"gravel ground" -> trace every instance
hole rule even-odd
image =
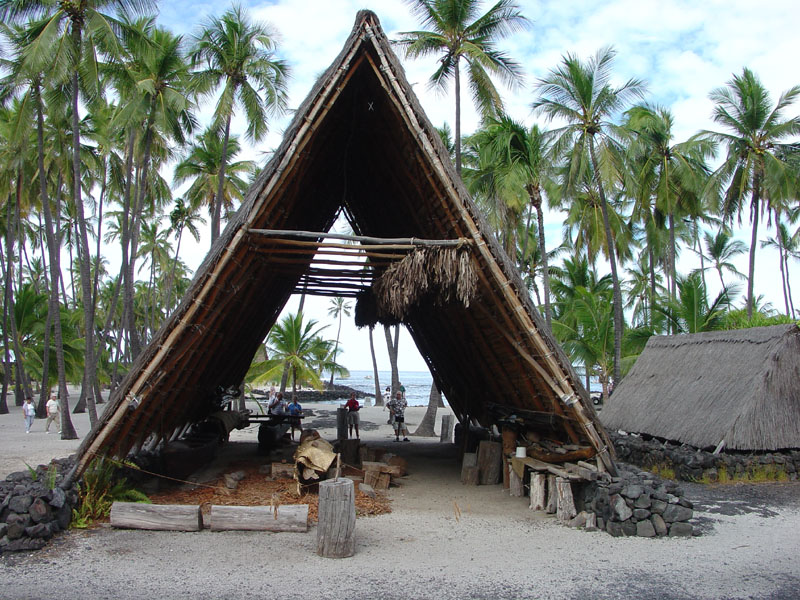
[[[393,513],[358,520],[356,556],[338,560],[319,558],[315,553],[315,528],[305,534],[240,532],[177,533],[111,530],[72,531],[55,539],[43,552],[0,556],[0,599],[103,598],[124,600],[150,597],[174,599],[250,598],[258,595],[285,598],[438,598],[490,598],[795,599],[800,595],[800,536],[800,483],[714,486],[686,485],[687,496],[695,502],[700,536],[689,539],[613,538],[605,533],[571,530],[556,523],[554,518],[527,509],[527,498],[512,498],[498,486],[463,487],[455,449],[436,440],[414,438],[411,444],[395,444],[380,407],[363,411],[362,419],[378,426],[362,428],[362,439],[407,457],[412,473],[390,492]],[[26,456],[36,463],[70,453],[70,444],[38,432],[25,436],[20,415],[0,416],[1,476],[11,471],[8,456]],[[234,433],[232,441],[252,441],[256,434],[254,427]],[[412,432],[424,409],[410,409],[407,416]],[[331,407],[319,406],[315,410],[323,424]],[[14,447],[20,436],[27,450]],[[328,438],[333,431],[326,428],[320,432]]]

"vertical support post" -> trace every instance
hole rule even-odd
[[[332,558],[345,558],[355,555],[355,525],[356,519],[354,482],[344,477],[320,482],[319,487],[319,498],[317,540],[317,554],[323,557]]]

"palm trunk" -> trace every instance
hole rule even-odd
[[[374,348],[373,331],[373,327],[368,327],[371,356],[373,368],[373,377],[375,388],[375,406],[383,406],[383,397],[381,393],[381,388],[379,380],[379,373]]]
[[[7,295],[4,291],[3,296],[3,325],[2,329],[3,353],[3,369],[2,396],[0,396],[0,414],[8,414],[9,410],[7,400],[7,396],[9,387],[9,383],[12,379],[11,366],[11,357],[10,346],[8,336],[8,308]],[[5,274],[5,262],[3,256],[2,246],[0,243],[0,268]]]
[[[786,274],[786,281],[787,291],[789,302],[790,312],[790,316],[794,318],[795,311],[793,303],[791,287],[790,282],[789,272],[788,253],[788,248],[784,248],[784,267]]]
[[[392,338],[389,326],[383,325],[390,363],[391,371],[392,399],[400,387],[398,366],[397,362],[398,358],[398,344],[392,341]],[[399,332],[399,326],[398,324],[396,332]]]
[[[342,321],[342,312],[340,306],[339,317],[339,322],[333,355],[333,361],[335,364],[338,351],[339,338],[340,334]],[[334,378],[334,370],[332,367],[331,371],[330,382],[330,387],[333,388]]]
[[[621,344],[623,329],[622,302],[620,284],[617,272],[615,249],[608,216],[607,201],[598,169],[598,163],[595,155],[594,140],[591,136],[589,142],[590,152],[594,174],[601,202],[601,210],[603,218],[605,232],[613,286],[614,332],[614,357],[613,378],[616,385],[620,380],[621,356]]]
[[[459,56],[455,56],[454,73],[455,101],[455,137],[454,141],[455,147],[455,155],[456,171],[459,176],[461,175],[461,120],[460,97],[460,67]]]
[[[166,309],[166,317],[168,318],[172,311],[173,305],[172,307],[171,295],[177,266],[179,258],[179,253],[181,242],[183,228],[181,228],[178,233],[175,256],[168,283],[165,303]]]
[[[549,273],[548,260],[545,244],[544,222],[543,217],[541,192],[538,189],[532,188],[529,191],[529,196],[536,210],[537,216],[538,232],[539,250],[541,255],[542,273],[543,288],[545,309],[545,317],[548,330],[552,331],[550,297]]]
[[[435,436],[435,423],[438,406],[441,404],[441,395],[434,380],[432,384],[429,396],[429,400],[426,411],[417,429],[411,435],[418,436],[431,437]]]
[[[651,307],[650,316],[650,325],[652,328],[654,324],[653,315],[653,309],[656,303],[656,293],[657,295],[655,272],[655,259],[652,245],[648,245],[649,274],[650,280],[650,309]]]
[[[752,203],[751,204],[753,217],[752,234],[749,258],[749,266],[747,292],[747,311],[748,319],[752,319],[754,307],[754,292],[755,258],[757,243],[757,235],[760,204],[760,186],[761,178],[758,170],[753,177]]]
[[[229,113],[226,120],[224,134],[222,152],[218,176],[218,186],[216,196],[214,203],[211,227],[211,243],[214,243],[220,234],[221,211],[224,198],[224,181],[226,166],[231,117]]]
[[[136,133],[132,127],[128,137],[126,152],[126,179],[123,200],[123,212],[121,226],[122,263],[120,273],[123,283],[123,298],[122,319],[119,336],[123,336],[128,327],[128,311],[133,312],[134,282],[128,267],[130,259],[130,240],[131,222],[133,218],[131,202],[134,173],[134,148]]]

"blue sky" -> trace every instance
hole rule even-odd
[[[618,51],[614,69],[619,84],[633,76],[648,82],[648,101],[668,106],[674,114],[676,139],[682,140],[700,130],[715,128],[710,119],[712,106],[707,94],[747,66],[757,73],[774,98],[800,81],[797,65],[796,29],[800,12],[800,1],[770,0],[765,2],[704,0],[610,0],[603,2],[584,0],[527,0],[518,2],[532,26],[499,44],[523,66],[527,80],[521,88],[504,92],[509,114],[530,124],[536,119],[529,108],[535,96],[531,85],[557,64],[566,52],[586,58],[604,46],[611,45]],[[253,18],[268,22],[279,34],[282,57],[291,64],[290,106],[297,108],[312,87],[314,81],[336,57],[352,27],[358,9],[367,8],[376,12],[391,39],[399,32],[419,28],[407,4],[401,0],[280,0],[244,3]],[[435,61],[403,61],[408,77],[434,126],[453,121],[453,96],[428,89],[427,80],[436,67]],[[209,14],[221,14],[230,3],[160,2],[159,22],[172,30],[191,35]],[[782,305],[776,255],[760,250],[757,287],[779,309]],[[351,329],[346,334],[358,344],[347,345],[343,361],[351,368],[371,368],[365,333]],[[267,152],[278,145],[288,118],[274,124],[267,140],[248,151],[251,157],[263,162]],[[562,216],[552,211],[547,219],[548,248],[559,244]],[[463,106],[463,129],[467,134],[477,126],[477,116],[466,97]],[[188,249],[184,259],[196,268],[208,246],[206,240],[200,246]],[[404,354],[402,368],[417,370],[426,368],[416,353]],[[685,257],[679,268],[685,272],[698,266]],[[316,318],[325,323],[325,300],[321,300]],[[238,119],[232,126],[242,132],[245,124]],[[738,268],[746,272],[746,258],[742,258]],[[404,338],[405,348],[411,345],[410,338]],[[768,233],[761,227],[761,239]],[[800,272],[794,264],[792,275]]]

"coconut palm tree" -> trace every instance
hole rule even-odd
[[[413,58],[440,55],[439,67],[430,78],[430,85],[443,89],[453,80],[455,99],[455,162],[457,173],[461,173],[461,62],[466,63],[469,87],[474,101],[483,116],[497,115],[502,112],[503,104],[499,93],[491,79],[492,74],[513,87],[521,83],[522,73],[520,65],[495,47],[497,41],[527,26],[528,21],[521,13],[516,3],[509,0],[498,0],[486,13],[481,14],[479,0],[407,0],[414,13],[428,30],[401,32],[402,37],[394,42],[404,48],[406,58]]]
[[[175,279],[175,275],[179,260],[179,255],[183,232],[186,229],[198,243],[201,235],[197,224],[205,224],[205,220],[198,214],[195,209],[184,203],[183,198],[176,198],[173,210],[169,213],[170,225],[170,232],[177,235],[175,254],[167,285],[167,289],[165,295],[165,300],[166,316],[168,317],[173,306],[172,295],[172,291]]]
[[[342,297],[330,298],[330,301],[328,311],[328,315],[335,319],[338,319],[338,328],[332,355],[335,364],[338,351],[339,339],[343,316],[350,317],[351,313],[351,304]],[[331,388],[333,387],[334,373],[332,370],[329,384]]]
[[[190,56],[194,67],[205,65],[205,69],[195,72],[197,90],[203,93],[213,93],[221,85],[222,91],[215,110],[215,124],[223,133],[222,151],[218,174],[218,183],[211,223],[212,244],[219,235],[222,203],[227,163],[231,120],[237,104],[243,107],[247,121],[246,138],[251,141],[261,141],[268,131],[268,117],[282,115],[286,109],[288,100],[287,81],[290,69],[284,61],[276,57],[277,47],[275,36],[265,25],[252,22],[240,6],[234,6],[219,17],[210,17],[194,40],[194,46]]]
[[[712,119],[726,130],[719,132],[704,132],[713,140],[726,147],[727,155],[716,176],[725,184],[722,212],[728,223],[737,217],[740,223],[748,204],[752,227],[747,285],[747,316],[752,317],[754,306],[755,259],[758,243],[759,217],[765,208],[778,209],[786,199],[796,197],[796,174],[785,158],[795,152],[786,140],[800,133],[800,117],[785,118],[783,113],[800,97],[800,86],[795,86],[782,93],[774,107],[767,91],[756,74],[748,68],[744,68],[741,75],[736,75],[724,86],[711,91],[710,98],[715,104]]]
[[[672,330],[678,333],[695,333],[722,329],[724,322],[724,315],[730,307],[730,292],[736,293],[730,288],[724,288],[711,303],[709,303],[706,289],[698,272],[694,272],[687,276],[678,278],[678,286],[679,294],[676,300],[667,299],[665,305],[656,309],[666,318]]]
[[[328,343],[318,335],[328,326],[317,327],[318,322],[312,319],[304,323],[302,311],[295,314],[289,314],[273,326],[267,339],[267,344],[270,360],[253,364],[248,372],[247,381],[254,384],[279,380],[286,367],[292,377],[292,391],[296,391],[298,383],[308,383],[316,389],[321,389],[322,383],[314,365],[315,357],[323,351],[329,352]],[[285,392],[285,384],[281,384],[281,392]]]
[[[614,327],[614,381],[618,382],[620,378],[621,346],[624,323],[623,319],[621,290],[608,211],[603,175],[613,166],[610,156],[611,142],[610,134],[614,127],[610,119],[633,100],[642,96],[645,90],[644,82],[632,78],[617,87],[611,85],[611,68],[615,54],[613,48],[608,47],[600,50],[585,63],[571,53],[564,56],[561,64],[536,83],[538,98],[533,104],[534,109],[551,120],[562,121],[567,123],[553,132],[556,137],[554,148],[556,155],[565,156],[566,170],[563,187],[568,191],[582,185],[589,162],[600,203],[613,285]]]
[[[219,204],[227,211],[232,209],[235,201],[241,202],[249,186],[247,178],[257,167],[253,161],[236,161],[232,159],[240,152],[240,145],[237,136],[230,136],[225,154],[227,162],[221,195],[219,175],[222,169],[223,151],[223,142],[217,129],[210,127],[199,136],[189,148],[185,157],[175,166],[174,179],[176,185],[192,180],[191,185],[185,194],[185,199],[194,212],[203,206],[207,207],[212,220]],[[221,197],[221,203],[216,200]]]
[[[774,248],[779,253],[779,264],[782,281],[782,289],[785,303],[786,315],[793,316],[794,312],[793,302],[791,296],[791,291],[789,275],[789,266],[788,259],[791,254],[796,254],[798,247],[798,238],[791,235],[789,228],[785,222],[778,222],[778,217],[776,214],[776,235],[761,242],[761,248]]]
[[[716,270],[719,276],[722,289],[728,288],[723,279],[723,269],[739,278],[745,277],[735,266],[732,261],[736,256],[745,253],[748,249],[746,244],[742,241],[733,239],[729,231],[723,228],[713,235],[708,232],[704,232],[705,253],[713,263],[713,266]]]

